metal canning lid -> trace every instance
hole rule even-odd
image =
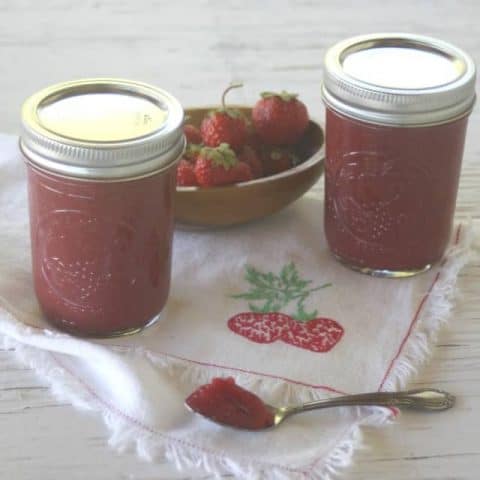
[[[179,102],[168,93],[158,88],[138,82],[120,79],[86,79],[54,85],[38,92],[27,99],[22,108],[22,130],[20,146],[28,161],[38,168],[69,177],[104,180],[133,178],[152,174],[168,167],[177,160],[184,150],[185,142],[183,131],[183,110]]]
[[[354,37],[338,43],[327,51],[324,62],[325,68],[322,95],[327,106],[350,117],[377,124],[404,126],[413,125],[430,125],[447,122],[467,114],[473,106],[475,99],[475,65],[471,58],[461,50],[446,42],[425,36],[400,33],[383,34],[381,33]]]

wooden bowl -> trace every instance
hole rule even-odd
[[[299,198],[315,184],[323,172],[324,152],[324,136],[321,125],[311,120],[304,138],[295,150],[302,163],[284,172],[270,176],[234,185],[210,188],[190,187],[177,187],[175,200],[176,206],[175,216],[177,223],[187,226],[195,226],[210,227],[229,226],[249,222],[272,214],[284,208]],[[188,123],[199,126],[205,114],[213,108],[188,108],[185,114],[189,116]],[[251,108],[234,106],[250,117]]]

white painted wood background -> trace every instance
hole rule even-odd
[[[285,88],[299,92],[314,116],[323,117],[320,93],[323,55],[327,46],[349,35],[377,31],[403,31],[434,35],[466,49],[480,65],[480,5],[479,1],[391,0],[358,1],[270,0],[263,1],[219,0],[186,1],[122,0],[0,0],[0,131],[18,132],[20,104],[25,97],[40,88],[59,81],[88,76],[120,76],[154,83],[172,92],[186,105],[216,104],[223,88],[232,80],[244,80],[245,89],[231,93],[231,101],[253,103],[259,91]],[[480,266],[478,261],[463,270],[460,283],[463,293],[448,328],[442,332],[431,361],[412,386],[432,385],[450,390],[459,396],[458,406],[452,411],[441,415],[404,414],[396,424],[382,429],[368,429],[365,436],[366,449],[356,453],[354,465],[344,472],[343,478],[353,480],[446,480],[478,480],[480,472],[480,300],[478,293]],[[49,480],[67,478],[74,480],[165,479],[210,478],[196,471],[177,473],[169,466],[144,463],[130,453],[120,455],[112,452],[106,444],[106,431],[99,418],[78,411],[53,399],[47,387],[31,370],[20,365],[11,351],[0,351],[0,480]],[[458,217],[472,216],[480,234],[480,109],[478,105],[471,118],[457,211]]]

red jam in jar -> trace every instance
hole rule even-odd
[[[444,42],[427,37],[407,34],[375,34],[348,39],[334,46],[326,53],[323,95],[326,106],[325,221],[325,232],[330,249],[337,258],[352,268],[372,275],[403,277],[420,273],[442,258],[451,234],[468,117],[474,103],[475,68],[471,59],[462,51]]]
[[[158,319],[168,297],[170,278],[176,163],[183,151],[184,141],[182,130],[183,112],[178,102],[166,92],[144,84],[122,80],[93,79],[56,85],[34,95],[25,102],[22,113],[24,128],[20,143],[27,164],[29,197],[33,276],[36,295],[47,320],[61,329],[82,336],[112,336],[135,332]]]

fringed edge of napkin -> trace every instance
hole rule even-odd
[[[472,223],[470,219],[467,223],[460,223],[456,233],[456,239],[445,255],[446,259],[433,281],[430,291],[424,296],[425,301],[417,318],[413,323],[406,342],[402,347],[400,355],[394,359],[391,370],[387,374],[381,386],[382,390],[390,391],[406,387],[407,382],[411,380],[413,376],[417,374],[419,369],[431,356],[431,348],[435,344],[441,326],[447,323],[455,306],[457,298],[461,297],[457,284],[458,274],[469,262],[480,259],[480,253],[474,244],[474,232]]]
[[[200,449],[194,445],[161,435],[109,406],[63,365],[56,354],[27,346],[17,341],[11,336],[3,335],[3,348],[15,349],[19,359],[50,383],[52,393],[59,401],[68,402],[80,409],[100,412],[110,432],[109,445],[121,453],[134,445],[139,456],[149,461],[163,455],[179,469],[200,468],[214,475],[230,473],[240,478],[269,480],[298,477],[322,480],[330,479],[351,464],[353,453],[360,446],[362,439],[362,426],[382,426],[393,419],[392,410],[376,407],[361,410],[360,418],[337,442],[330,453],[311,465],[307,472],[287,472],[274,466],[250,464],[244,459],[243,465],[215,453]],[[440,326],[447,321],[455,304],[454,298],[457,291],[456,282],[459,271],[472,259],[473,229],[469,223],[462,226],[462,238],[450,248],[440,274],[438,274],[425,298],[422,308],[381,386],[385,390],[402,389],[429,356]],[[325,397],[325,390],[315,389],[287,383],[283,379],[265,378],[256,378],[247,372],[231,372],[240,384],[261,394],[262,390],[282,389],[282,394],[291,401],[307,401]],[[215,373],[215,366],[207,370],[201,365],[195,365],[185,360],[157,356],[144,352],[151,361],[187,382],[208,382]],[[12,322],[17,323],[19,329],[26,333],[29,328],[17,322],[9,312],[0,307],[10,324],[8,330],[12,331]],[[217,374],[224,374],[225,370],[219,368]],[[475,253],[477,259],[480,255]]]

